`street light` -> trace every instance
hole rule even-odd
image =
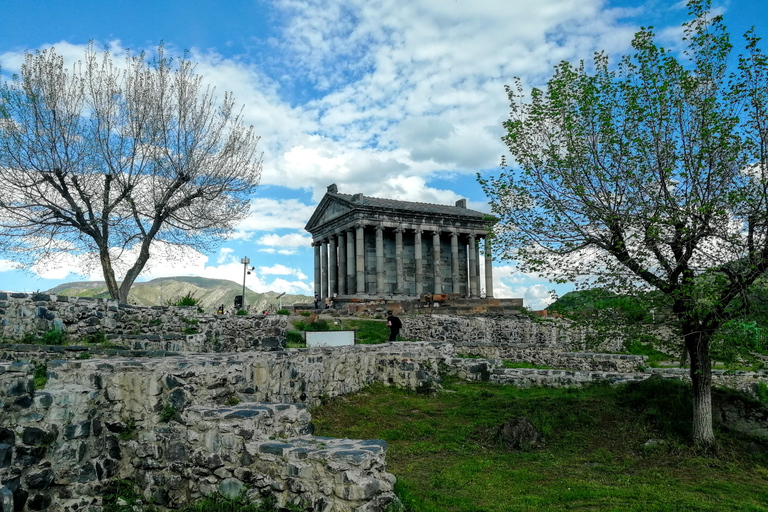
[[[246,311],[245,289],[246,279],[246,275],[249,273],[248,268],[248,264],[250,264],[250,259],[247,257],[242,257],[241,262],[244,266],[243,282],[242,303],[241,308]],[[251,271],[255,268],[251,267]]]

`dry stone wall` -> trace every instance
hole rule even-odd
[[[586,349],[585,339],[581,332],[571,329],[567,320],[561,319],[540,319],[535,321],[523,315],[495,316],[459,316],[436,314],[418,314],[404,318],[401,336],[412,341],[441,341],[454,343],[517,344],[527,344],[570,351]],[[604,352],[612,352],[621,351],[621,341],[606,341],[599,347],[592,348]]]
[[[366,346],[220,355],[206,354],[140,359],[130,358],[48,361],[48,386],[34,392],[31,364],[0,363],[0,408],[4,413],[0,434],[0,485],[11,491],[21,510],[98,511],[109,483],[117,478],[135,480],[145,500],[174,509],[215,491],[234,496],[246,488],[253,499],[273,492],[284,507],[288,502],[312,511],[380,511],[396,499],[392,491],[395,479],[385,468],[386,443],[376,440],[341,440],[315,437],[306,407],[324,398],[353,392],[373,383],[412,387],[437,379],[440,355],[445,348],[434,344],[396,344],[372,348]]]
[[[199,313],[195,307],[155,306],[150,307],[121,304],[116,300],[23,293],[0,292],[0,339],[20,342],[26,336],[41,336],[48,332],[58,330],[65,332],[70,340],[75,342],[102,341],[128,349],[151,351],[197,352],[234,352],[250,350],[274,350],[284,347],[287,319],[281,315],[216,315]]]

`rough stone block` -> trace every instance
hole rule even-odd
[[[0,488],[0,512],[14,512],[13,494],[11,490],[4,486]]]
[[[27,475],[26,479],[27,488],[29,489],[38,490],[47,489],[52,483],[54,479],[54,472],[50,469],[45,469],[45,470]]]
[[[13,447],[7,444],[0,444],[0,468],[9,467],[11,463],[12,459]]]

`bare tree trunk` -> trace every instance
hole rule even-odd
[[[110,295],[113,299],[118,299],[121,303],[126,301],[121,300],[119,294],[119,288],[116,280],[109,253],[107,248],[100,248],[99,253],[103,273],[108,291]]]
[[[143,269],[150,257],[149,247],[151,243],[151,237],[145,237],[143,241],[136,261],[126,274],[120,286],[118,298],[120,302],[127,303],[130,290],[135,280],[139,275]],[[152,237],[155,235],[152,232]]]
[[[690,358],[690,374],[693,392],[693,424],[692,435],[694,444],[704,447],[714,446],[713,420],[711,394],[711,361],[709,355],[709,348],[710,336],[706,333],[699,330],[695,332],[689,332],[685,334],[685,342]]]

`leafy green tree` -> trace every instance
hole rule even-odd
[[[0,84],[0,179],[4,185],[0,200],[0,249],[25,266],[36,264],[56,265],[62,251],[77,255],[87,266],[101,267],[110,295],[126,303],[130,288],[155,251],[186,246],[206,249],[218,243],[247,214],[250,197],[260,178],[262,160],[256,149],[258,138],[251,127],[246,127],[230,93],[217,103],[213,89],[205,87],[192,62],[184,58],[174,61],[165,57],[162,45],[155,59],[127,54],[123,64],[114,64],[108,52],[100,54],[89,47],[83,60],[68,68],[53,48],[25,56],[20,75]]]
[[[745,49],[732,73],[727,68],[732,46],[722,17],[710,15],[708,0],[690,1],[691,20],[684,25],[683,54],[656,45],[652,29],[642,29],[633,39],[634,52],[611,66],[605,53],[597,53],[591,66],[560,63],[544,90],[533,89],[527,99],[520,81],[507,91],[512,105],[504,139],[517,165],[503,168],[499,176],[480,180],[491,201],[492,211],[499,221],[494,228],[495,248],[501,257],[517,260],[522,270],[544,274],[558,281],[608,289],[622,295],[657,289],[667,299],[676,329],[689,355],[694,404],[693,441],[701,446],[713,445],[710,343],[722,324],[740,315],[751,288],[768,266],[768,64],[753,31],[747,32]]]

